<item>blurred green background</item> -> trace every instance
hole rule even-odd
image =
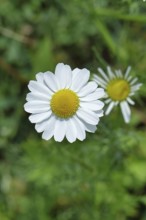
[[[0,0],[0,220],[128,220],[146,220],[146,104],[146,2],[139,0],[122,0],[118,1],[106,0],[47,0]],[[129,125],[125,124],[118,109],[109,116],[102,118],[96,133],[87,135],[87,139],[83,142],[78,141],[73,144],[66,143],[55,143],[53,139],[47,142],[41,139],[41,135],[36,132],[33,125],[28,121],[28,114],[24,112],[23,106],[25,102],[25,98],[28,91],[27,86],[29,80],[34,79],[36,73],[42,71],[53,70],[58,62],[68,63],[73,68],[77,67],[81,68],[85,67],[90,69],[92,73],[96,73],[99,66],[105,69],[107,64],[114,68],[121,68],[124,72],[128,65],[132,65],[132,76],[136,75],[143,84],[138,94],[135,98],[136,104],[132,109],[132,118]]]

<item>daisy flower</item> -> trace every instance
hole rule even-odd
[[[106,110],[105,115],[108,115],[115,106],[120,105],[121,111],[125,122],[128,123],[129,123],[131,114],[131,111],[129,105],[134,105],[134,101],[131,98],[140,87],[143,84],[137,82],[138,79],[133,77],[129,75],[131,68],[129,65],[124,75],[121,71],[122,70],[115,70],[115,73],[113,73],[110,67],[107,67],[107,74],[100,68],[98,68],[98,70],[102,77],[100,77],[94,74],[94,75],[93,79],[103,88],[104,88],[106,93],[105,97],[106,99],[105,103],[109,105],[108,106]]]
[[[35,124],[35,128],[37,132],[43,132],[42,137],[43,139],[48,140],[54,136],[55,141],[61,142],[65,137],[71,143],[78,139],[82,141],[86,138],[86,131],[94,133],[100,117],[103,116],[103,109],[104,104],[102,101],[98,100],[104,96],[104,88],[97,88],[97,83],[93,81],[88,82],[90,76],[90,72],[86,69],[80,69],[76,68],[72,71],[69,65],[65,65],[61,63],[56,66],[55,74],[49,71],[42,73],[38,73],[36,76],[36,81],[29,81],[28,87],[31,92],[27,94],[26,98],[27,102],[24,106],[25,111],[32,114],[29,117],[30,122]]]

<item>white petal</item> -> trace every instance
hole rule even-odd
[[[69,88],[71,84],[72,80],[72,73],[71,69],[69,65],[65,65],[61,64],[60,65],[58,64],[55,71],[55,74],[58,80],[60,85],[59,87],[60,89],[63,88]]]
[[[122,74],[121,70],[117,70],[116,72],[117,72],[119,78],[123,78],[123,74]]]
[[[49,72],[45,72],[44,75],[44,79],[46,83],[50,90],[51,89],[53,91],[57,91],[59,88],[58,82],[55,75],[52,73],[48,71]]]
[[[43,83],[44,83],[44,76],[43,78],[44,74],[45,73],[40,72],[36,74],[36,78],[38,82]]]
[[[88,109],[94,111],[100,110],[104,107],[104,103],[99,100],[91,102],[80,102],[80,106],[84,109]]]
[[[131,88],[131,92],[135,92],[136,91],[140,89],[138,88],[140,88],[142,84],[140,82],[139,84],[133,85]]]
[[[123,76],[121,70],[115,70],[116,76],[119,78],[123,78]]]
[[[132,78],[132,76],[128,76],[127,81],[130,82]]]
[[[85,96],[95,91],[97,87],[97,83],[93,81],[90,82],[86,84],[88,85],[86,85],[79,91],[78,96],[81,97]]]
[[[47,128],[49,123],[50,123],[50,119],[48,120],[46,120],[39,123],[36,123],[35,128],[38,133],[42,132]],[[52,116],[51,115],[51,117],[52,117]]]
[[[128,96],[127,100],[129,104],[134,105],[136,103],[129,97]]]
[[[28,85],[29,90],[32,92],[37,93],[35,92],[40,93],[42,93],[47,95],[52,94],[54,93],[52,92],[51,91],[48,87],[41,83],[36,81],[30,81]]]
[[[97,99],[103,98],[105,96],[105,92],[103,88],[97,88],[95,92],[97,97]]]
[[[24,106],[25,111],[29,113],[34,113],[35,114],[45,112],[49,110],[50,110],[50,108],[49,104],[42,104],[40,105],[36,104],[32,104],[32,102],[27,102]]]
[[[77,112],[78,113],[76,113],[78,117],[87,123],[94,125],[98,124],[99,120],[98,114],[97,116],[96,113],[93,112],[89,110],[85,110],[80,108]]]
[[[88,102],[93,101],[94,101],[100,98],[104,97],[105,94],[104,89],[100,88],[96,88],[98,89],[94,92],[86,96],[81,98],[81,101],[90,101]]]
[[[119,103],[119,101],[115,101],[114,104],[116,107]]]
[[[55,71],[55,75],[58,77],[60,73],[61,72],[63,67],[64,67],[64,63],[60,63],[56,65]]]
[[[51,99],[51,95],[47,94],[49,95],[47,95],[43,93],[35,93],[37,92],[33,93],[31,92],[27,94],[26,99],[28,101],[47,101],[47,102]]]
[[[126,110],[129,115],[131,115],[131,110],[127,102],[125,101],[124,103]]]
[[[66,122],[67,122],[67,126],[66,137],[69,142],[72,143],[76,140],[77,136],[77,130],[73,120],[71,119],[73,118],[69,118]]]
[[[115,104],[114,102],[111,102],[108,107],[105,113],[105,115],[108,115],[111,111],[113,108]]]
[[[66,133],[66,129],[69,129],[67,128],[67,124],[66,120],[57,118],[55,125],[54,133],[54,137],[55,141],[61,142],[64,138]]]
[[[107,104],[111,102],[112,101],[109,97],[106,101],[105,99],[105,103]]]
[[[98,70],[104,79],[105,79],[108,83],[109,79],[105,73],[101,68],[98,68]]]
[[[42,138],[46,140],[48,140],[52,137],[54,133],[54,129],[56,120],[56,117],[53,115],[52,115],[47,124],[47,126],[44,131],[42,135]]]
[[[106,98],[107,99],[109,97],[107,93],[106,91],[103,98],[105,99]],[[106,101],[105,100],[105,102],[106,102]]]
[[[72,69],[72,73],[73,79],[77,76],[78,72],[82,71],[80,70],[82,69],[76,68],[73,70]]]
[[[79,72],[76,74],[75,78],[73,78],[72,84],[70,88],[74,91],[77,92],[86,84],[89,79],[90,75],[90,74],[89,70],[88,70],[84,68],[85,69],[83,69]]]
[[[108,74],[110,78],[110,79],[114,79],[115,77],[115,76],[110,67],[108,66],[107,68]]]
[[[81,120],[79,120],[77,116],[75,116],[72,118],[74,121],[74,123],[76,127],[77,131],[77,138],[82,141],[86,138],[85,127],[83,123],[82,124]]]
[[[100,77],[94,74],[93,77],[94,81],[98,83],[101,87],[106,88],[107,82]]]
[[[46,100],[32,100],[28,102],[30,104],[28,105],[36,106],[40,106],[40,108],[42,104],[43,105],[49,106],[50,104],[50,102]]]
[[[118,70],[115,70],[116,77],[120,78],[118,77],[120,77]]]
[[[98,116],[98,117],[102,117],[104,115],[104,111],[103,110],[99,110],[95,112]]]
[[[85,122],[83,122],[86,132],[87,131],[91,133],[95,133],[96,129],[97,129],[96,125],[92,125]]]
[[[134,78],[130,83],[130,85],[133,85],[137,82],[138,78]]]
[[[127,79],[131,69],[131,65],[130,67],[129,65],[125,73],[125,74],[124,78],[125,76],[125,79]]]
[[[31,120],[31,123],[39,123],[45,120],[49,119],[50,115],[51,117],[52,112],[50,111],[46,111],[48,112],[44,112],[39,114],[33,114],[30,116],[29,117],[30,122]]]
[[[124,118],[124,121],[127,123],[129,123],[130,119],[130,109],[127,103],[127,102],[124,101],[120,103],[121,110]]]

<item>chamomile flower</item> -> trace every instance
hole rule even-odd
[[[104,96],[104,88],[97,88],[97,83],[93,81],[88,82],[90,76],[90,72],[86,69],[77,69],[71,70],[70,66],[61,63],[56,66],[55,73],[50,72],[38,73],[36,76],[36,81],[30,81],[28,87],[31,92],[27,94],[26,98],[27,102],[24,106],[25,111],[32,114],[29,116],[29,120],[33,123],[35,123],[35,128],[37,132],[43,132],[42,137],[43,139],[48,140],[54,136],[55,141],[60,142],[66,137],[69,142],[73,143],[76,139],[83,140],[86,138],[86,131],[94,133],[100,117],[103,116],[103,109],[104,104],[102,101],[98,100]]]
[[[115,73],[113,73],[110,67],[107,67],[107,74],[100,68],[98,68],[98,70],[102,77],[100,77],[95,74],[94,75],[93,79],[103,88],[105,89],[106,95],[105,97],[106,99],[105,103],[109,105],[108,106],[106,110],[105,115],[108,115],[115,106],[120,105],[121,111],[125,122],[128,123],[129,123],[131,114],[131,111],[129,105],[134,105],[134,101],[131,98],[140,87],[143,84],[137,82],[138,79],[133,77],[129,75],[131,68],[129,65],[124,75],[121,71],[122,70],[115,70]]]

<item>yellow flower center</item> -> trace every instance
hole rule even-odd
[[[111,80],[108,85],[107,88],[107,92],[110,98],[115,101],[120,101],[125,100],[128,96],[130,92],[130,86],[128,82],[126,80],[122,79],[113,79],[115,80]]]
[[[63,89],[58,91],[52,96],[52,97],[50,105],[51,105],[52,112],[57,116],[61,118],[68,118],[74,115],[76,112],[79,106],[79,99],[76,93],[69,89]]]

